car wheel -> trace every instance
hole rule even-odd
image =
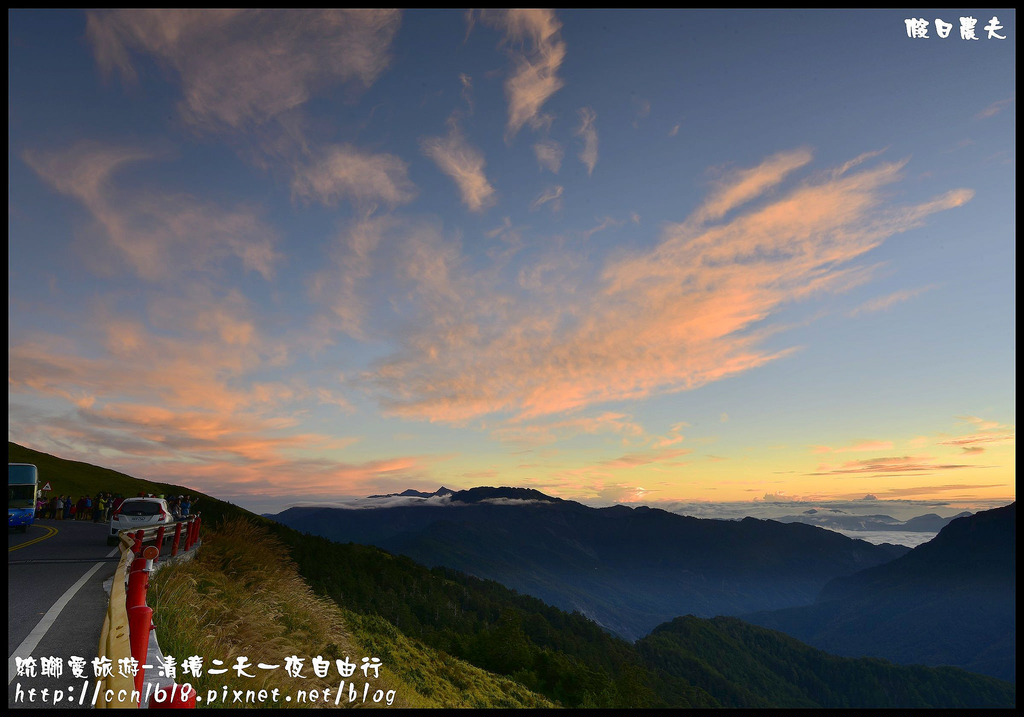
[[[108,546],[112,546],[116,545],[119,541],[119,539],[115,536],[108,536],[107,539],[107,544]]]

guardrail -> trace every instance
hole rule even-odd
[[[100,637],[98,657],[107,658],[112,669],[97,679],[95,708],[192,708],[196,706],[196,692],[187,693],[175,688],[173,681],[164,677],[154,693],[149,696],[148,704],[144,705],[145,668],[150,651],[150,633],[155,629],[152,624],[153,609],[146,605],[149,577],[162,550],[165,530],[162,526],[157,532],[155,543],[143,549],[144,530],[120,531],[118,544],[121,551],[121,558],[114,575],[108,607]],[[183,531],[185,553],[198,545],[202,518],[197,515],[176,524],[171,556],[177,556]],[[132,676],[126,676],[117,668],[134,660],[138,671]]]

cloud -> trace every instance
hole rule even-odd
[[[564,153],[562,146],[558,142],[549,140],[540,142],[534,144],[534,151],[538,162],[542,169],[546,169],[556,174],[559,172]]]
[[[565,84],[557,74],[566,54],[566,46],[559,35],[561,26],[552,9],[513,9],[509,10],[487,10],[482,12],[482,21],[505,31],[505,41],[513,48],[509,51],[515,68],[504,85],[509,105],[507,132],[513,138],[525,123],[536,129],[548,123],[548,119],[540,114],[545,102]]]
[[[484,172],[485,161],[482,153],[467,143],[453,118],[449,123],[449,132],[446,138],[434,137],[426,138],[421,141],[422,151],[437,164],[440,169],[454,180],[460,192],[463,203],[473,212],[479,212],[493,204],[495,191],[488,181]]]
[[[358,339],[365,339],[364,321],[369,308],[369,298],[365,289],[365,283],[372,273],[372,256],[391,231],[395,229],[397,222],[391,216],[375,217],[367,216],[357,221],[339,236],[332,252],[330,264],[313,275],[310,284],[310,295],[316,301],[326,305],[330,312],[332,325]]]
[[[1015,442],[1015,432],[989,432],[960,437],[939,442],[940,445],[959,447],[976,446],[979,444],[1006,444]]]
[[[314,200],[326,205],[332,205],[343,199],[349,199],[361,206],[371,206],[378,203],[394,206],[412,201],[416,194],[416,189],[407,176],[408,168],[406,163],[396,156],[388,154],[373,154],[362,152],[348,145],[337,145],[321,148],[317,153],[316,159],[303,166],[296,167],[292,185],[293,194],[303,198]]]
[[[782,329],[768,322],[782,306],[870,278],[870,271],[854,263],[890,236],[920,226],[929,214],[959,206],[972,196],[968,190],[957,190],[922,204],[900,207],[886,206],[887,188],[901,178],[902,163],[886,163],[841,174],[820,173],[756,204],[755,188],[765,193],[786,175],[810,160],[802,151],[772,157],[755,170],[731,173],[735,186],[718,185],[708,202],[682,223],[666,225],[653,249],[618,254],[596,267],[585,254],[560,264],[559,282],[525,283],[507,280],[494,268],[471,273],[455,244],[435,235],[416,252],[425,263],[438,262],[440,284],[422,285],[413,330],[394,353],[378,362],[367,375],[386,411],[399,416],[457,423],[492,414],[521,421],[565,413],[610,401],[626,401],[692,389],[779,360],[794,349],[765,347],[765,340]],[[748,207],[727,219],[724,215],[743,204]],[[726,220],[708,224],[709,216]]]
[[[535,211],[550,202],[552,211],[558,211],[561,207],[561,197],[563,193],[563,187],[559,185],[555,185],[546,189],[531,203],[530,210]]]
[[[139,72],[131,54],[144,53],[154,57],[177,77],[184,95],[180,107],[183,117],[196,125],[217,130],[249,130],[304,105],[317,91],[339,83],[368,88],[389,65],[391,44],[401,20],[397,10],[326,9],[322,10],[102,10],[87,13],[87,32],[98,64],[104,72],[118,71],[126,81],[136,81]]]
[[[987,119],[994,116],[1013,103],[1015,98],[1012,97],[994,102],[990,105],[975,115],[975,119]]]
[[[957,419],[961,421],[973,424],[980,430],[988,430],[1005,427],[995,421],[986,420],[976,416],[957,416]]]
[[[588,239],[595,234],[610,228],[622,226],[624,222],[606,216],[599,224],[587,230],[582,231],[581,235],[584,239]]]
[[[578,113],[581,123],[575,132],[576,136],[582,137],[583,147],[578,157],[588,169],[588,176],[592,174],[598,160],[598,137],[595,125],[596,113],[589,107],[580,108]]]
[[[934,288],[934,285],[911,290],[905,290],[896,292],[867,302],[849,312],[849,317],[854,317],[866,313],[870,313],[886,310],[899,303],[909,300]]]
[[[882,457],[844,462],[841,466],[820,466],[818,471],[806,475],[819,476],[861,474],[890,475],[902,473],[930,474],[934,472],[979,467],[975,465],[959,464],[934,464],[935,458],[928,456],[898,456],[896,457]]]
[[[160,154],[138,148],[114,147],[82,142],[65,151],[24,153],[24,160],[38,175],[58,191],[76,199],[86,207],[101,230],[102,246],[128,265],[139,277],[152,281],[167,281],[189,271],[210,271],[232,258],[240,260],[244,269],[255,271],[269,280],[280,257],[274,249],[278,234],[261,220],[259,211],[254,207],[240,205],[225,209],[186,194],[147,190],[139,187],[119,187],[114,180],[119,170],[133,163],[162,158]],[[103,257],[93,256],[94,266],[103,267]]]
[[[722,218],[728,212],[763,194],[767,190],[783,181],[787,175],[809,163],[813,155],[807,148],[775,154],[758,166],[750,169],[733,171],[722,177],[712,195],[705,202],[694,218],[699,223]]]

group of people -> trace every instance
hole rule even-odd
[[[50,498],[40,497],[37,503],[37,515],[41,518],[60,520],[90,520],[94,522],[107,522],[126,498],[120,494],[112,494],[108,492],[101,492],[93,496],[82,496],[74,502],[71,495],[61,495]],[[194,507],[198,500],[189,495],[180,495],[167,498],[167,505],[175,520],[187,518],[194,513]],[[141,491],[137,497],[165,498],[163,495],[156,496]]]
[[[94,522],[104,522],[109,520],[111,515],[120,505],[125,498],[119,494],[112,494],[108,492],[101,492],[93,496],[82,496],[74,502],[71,495],[65,495],[55,496],[49,499],[40,498],[37,507],[37,512],[40,517],[59,520],[90,520]]]
[[[194,505],[198,500],[189,495],[183,495],[173,496],[167,499],[167,504],[176,520],[187,518],[191,515],[194,510]]]

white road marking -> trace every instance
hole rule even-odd
[[[91,568],[58,599],[9,658],[9,686],[17,676],[17,666],[15,658],[20,657],[24,658],[30,656],[63,610],[85,583],[102,567],[109,564],[101,561]],[[105,557],[109,558],[119,553],[119,547],[115,549]]]

